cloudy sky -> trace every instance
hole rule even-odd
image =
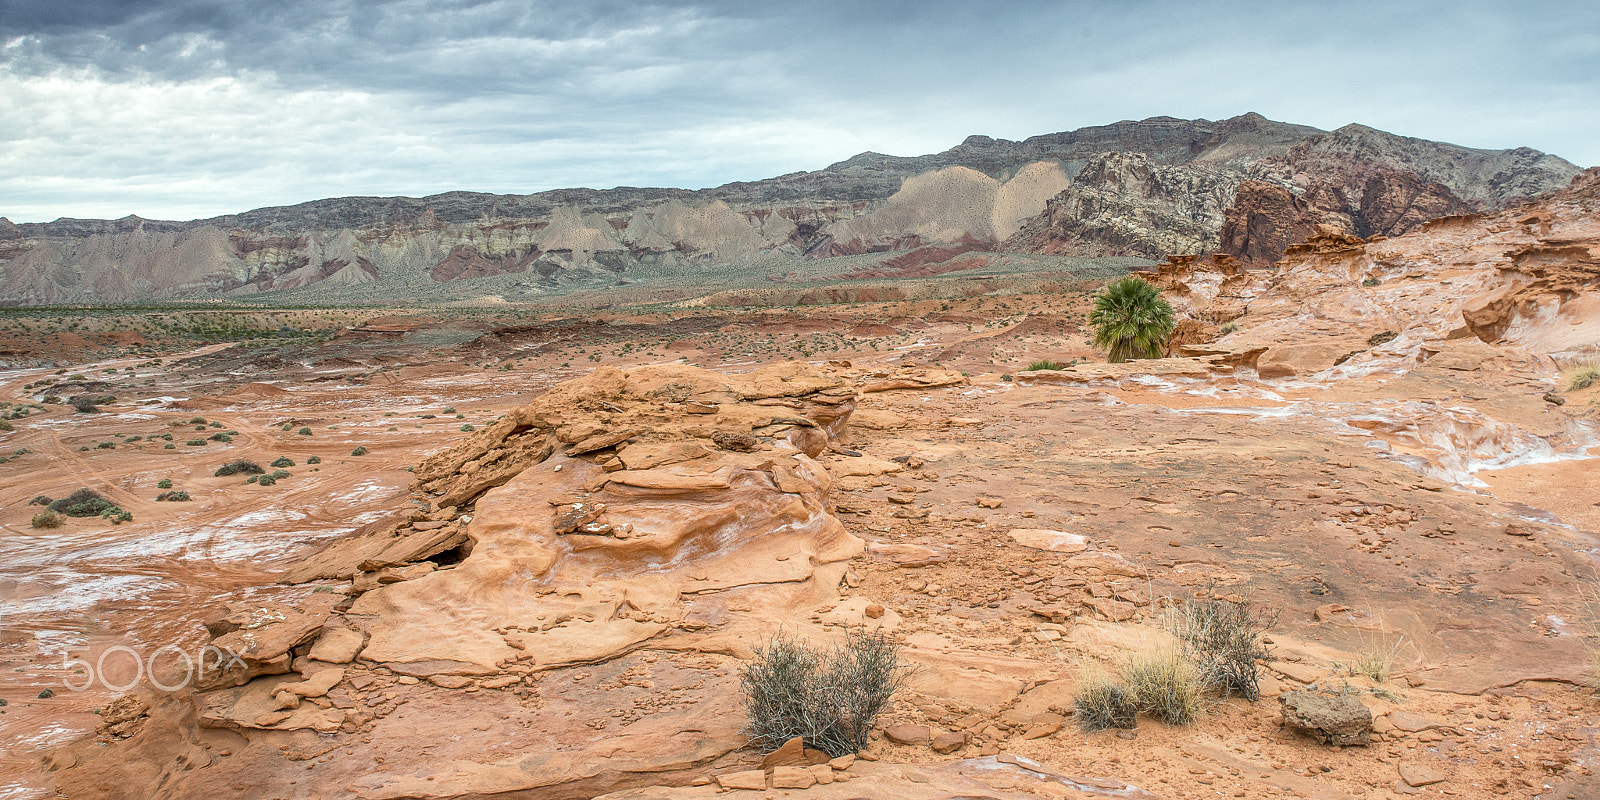
[[[1011,138],[1158,115],[1220,119],[1248,111],[1329,129],[1354,121],[1406,135],[1490,148],[1529,145],[1586,166],[1600,163],[1600,3],[1350,2],[1343,3],[1148,1],[957,3],[929,0],[633,3],[608,0],[0,0],[0,214],[20,223],[66,216],[187,219],[339,195],[420,195],[456,189],[516,193],[571,186],[657,185],[694,188],[817,168],[865,150],[907,155],[943,150],[972,133]]]

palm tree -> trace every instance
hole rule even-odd
[[[1088,321],[1095,327],[1094,344],[1107,350],[1109,362],[1120,363],[1133,359],[1162,357],[1167,340],[1175,325],[1173,310],[1156,288],[1139,277],[1131,275],[1110,283],[1097,297]]]

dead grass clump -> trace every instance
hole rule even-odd
[[[1600,367],[1595,364],[1586,364],[1575,367],[1567,374],[1567,391],[1580,391],[1591,387],[1600,381]]]
[[[64,522],[64,516],[54,511],[47,510],[33,516],[30,522],[30,527],[38,529],[50,529],[59,528]]]
[[[740,680],[748,722],[746,729],[756,746],[768,751],[799,735],[808,747],[821,750],[834,757],[855,753],[866,747],[873,722],[903,687],[912,669],[899,659],[899,645],[880,632],[875,634],[850,633],[843,644],[831,649],[816,648],[781,634],[757,651],[757,660],[741,669]]]
[[[1205,707],[1205,685],[1201,672],[1184,651],[1175,648],[1164,649],[1138,654],[1129,659],[1123,670],[1123,680],[1133,705],[1141,712],[1174,725],[1189,725],[1197,721]]]
[[[1075,716],[1081,729],[1088,732],[1110,729],[1132,729],[1136,727],[1137,710],[1126,686],[1104,673],[1094,672],[1084,677],[1074,698]]]
[[[1205,685],[1228,696],[1236,693],[1253,702],[1260,699],[1258,660],[1270,660],[1270,652],[1262,641],[1263,634],[1276,622],[1277,614],[1266,610],[1249,601],[1237,602],[1219,599],[1189,600],[1174,608],[1166,619],[1166,627],[1182,644],[1184,650],[1197,668]]]

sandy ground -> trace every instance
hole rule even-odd
[[[1253,385],[1134,382],[1096,386],[1023,385],[1012,377],[1032,360],[1095,360],[1081,330],[1086,296],[1023,296],[741,312],[707,311],[544,322],[487,336],[434,321],[407,331],[354,332],[296,353],[238,347],[74,365],[70,371],[100,378],[118,399],[93,415],[50,404],[0,435],[0,466],[0,699],[0,798],[52,797],[39,759],[53,747],[92,732],[113,685],[131,679],[129,651],[144,657],[166,644],[188,653],[207,640],[200,622],[228,599],[304,597],[310,588],[275,585],[276,577],[318,546],[406,503],[407,468],[553,385],[603,364],[685,362],[731,372],[791,358],[851,362],[855,370],[915,361],[970,373],[970,386],[877,393],[860,403],[848,447],[918,465],[896,474],[849,476],[849,456],[829,455],[840,519],[869,545],[854,592],[895,610],[913,652],[992,662],[1001,655],[1030,662],[1030,685],[1060,680],[1064,698],[1087,665],[1110,665],[1155,634],[1161,597],[1242,595],[1280,612],[1270,636],[1284,669],[1270,674],[1268,694],[1308,682],[1352,686],[1376,712],[1401,711],[1429,721],[1421,731],[1389,730],[1368,748],[1324,748],[1281,728],[1276,702],[1222,701],[1192,728],[1143,722],[1132,740],[1067,727],[1036,740],[995,732],[969,685],[927,686],[895,705],[889,720],[973,733],[970,746],[949,755],[877,741],[880,758],[911,763],[956,760],[988,746],[1032,758],[1070,774],[1117,777],[1167,797],[1600,796],[1593,772],[1600,705],[1583,681],[1592,621],[1593,554],[1600,545],[1600,478],[1591,458],[1475,472],[1484,486],[1455,485],[1420,473],[1375,433],[1329,426],[1347,396],[1293,381]],[[1060,555],[1019,546],[1007,533],[1017,527],[1081,533],[1139,566],[1139,577],[1113,577],[1103,588],[1142,601],[1122,623],[1085,617],[1062,639],[1042,641],[1032,605],[1070,602],[1094,588],[1056,579]],[[134,521],[72,520],[54,531],[29,528],[35,495],[59,497],[86,485],[132,512]],[[291,767],[309,773],[274,796],[307,797],[360,770],[362,744],[351,741],[348,759],[329,757]],[[290,476],[267,488],[211,472],[236,457],[267,463],[288,457]],[[18,404],[41,398],[49,368],[0,373],[0,396]],[[1393,676],[1380,685],[1342,666],[1376,649],[1392,653]],[[731,690],[729,660],[709,657],[701,692]],[[1399,780],[1399,765],[1427,765],[1448,779],[1419,789]],[[666,670],[638,654],[589,671]],[[100,680],[77,692],[72,658],[87,658]],[[189,503],[154,502],[162,478],[192,495]],[[906,546],[938,556],[908,567]],[[227,430],[233,441],[185,444]]]

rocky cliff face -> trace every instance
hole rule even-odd
[[[635,270],[683,269],[837,256],[956,244],[1033,253],[1148,256],[1224,251],[1246,261],[1271,261],[1312,226],[1327,223],[1361,236],[1396,235],[1438,215],[1493,208],[1564,185],[1578,168],[1558,158],[1529,150],[1481,151],[1392,135],[1355,125],[1329,133],[1248,114],[1219,122],[1161,117],[1010,141],[975,136],[942,153],[908,158],[865,153],[821,170],[698,190],[636,188],[556,190],[523,196],[454,192],[422,198],[337,198],[183,223],[126,218],[14,225],[0,217],[0,303],[116,302],[237,296],[336,287],[344,299],[399,299],[426,295],[452,282],[493,279],[493,289],[535,294],[574,284],[597,284]],[[1235,210],[1235,195],[1245,181],[1256,181]]]

